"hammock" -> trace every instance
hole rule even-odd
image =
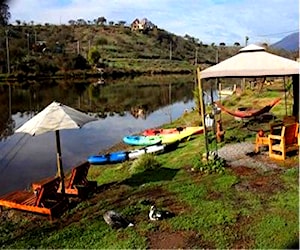
[[[216,105],[223,111],[235,117],[242,118],[248,118],[255,117],[268,112],[277,104],[280,102],[281,98],[278,98],[274,100],[267,105],[260,109],[246,108],[241,108],[235,111],[228,109],[222,105],[221,104],[220,102],[215,102]]]

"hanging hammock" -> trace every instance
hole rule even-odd
[[[241,108],[237,110],[231,110],[222,105],[220,102],[215,102],[216,105],[223,111],[235,117],[242,118],[250,118],[255,117],[268,112],[277,104],[280,102],[281,98],[277,98],[265,106],[260,109],[246,108]]]

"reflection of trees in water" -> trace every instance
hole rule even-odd
[[[45,107],[55,100],[82,111],[94,113],[103,118],[114,115],[123,115],[127,112],[132,112],[132,115],[144,119],[150,114],[156,110],[164,107],[176,102],[189,100],[193,100],[193,80],[191,76],[178,76],[154,77],[146,76],[148,77],[128,78],[120,80],[115,80],[111,82],[107,79],[106,84],[94,86],[91,82],[83,81],[77,82],[72,80],[56,82],[52,80],[40,82],[35,82],[17,83],[13,85],[12,94],[12,114],[29,112],[30,115],[40,111]],[[9,116],[8,109],[8,91],[7,87],[0,86],[0,99],[1,103],[0,112],[0,134],[5,133],[13,133],[13,123],[8,120]],[[170,85],[171,87],[171,96],[170,93]]]
[[[153,82],[143,82],[139,84],[127,82],[125,85],[123,82],[98,86],[89,85],[89,92],[90,104],[89,108],[91,108],[93,112],[100,113],[104,113],[113,111],[117,113],[120,113],[128,111],[135,117],[146,116],[158,109],[168,105],[174,102],[191,100],[193,97],[192,90],[193,92],[193,82],[181,82],[177,83],[176,80],[174,83],[160,84]]]
[[[1,85],[1,92],[8,92],[8,95],[0,95],[1,106],[0,111],[0,141],[6,138],[14,133],[15,123],[16,122],[12,119],[11,94],[11,85],[9,84],[4,84],[6,85]]]
[[[134,118],[139,119],[137,118],[145,119],[147,118],[148,112],[146,107],[144,106],[145,107],[139,106],[141,107],[132,107],[130,111],[131,114]]]
[[[12,118],[8,118],[8,119],[4,125],[2,131],[1,129],[0,137],[0,141],[4,139],[5,139],[13,134],[14,134],[15,125],[16,125],[14,120]]]

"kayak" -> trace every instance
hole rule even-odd
[[[149,146],[142,148],[130,151],[129,150],[128,157],[130,159],[135,159],[145,154],[156,154],[164,152],[165,145],[153,145]]]
[[[131,136],[127,136],[123,137],[123,141],[127,144],[135,146],[146,146],[155,145],[161,143],[161,138],[160,138],[157,136],[149,136],[137,135],[133,135]]]
[[[128,152],[122,151],[117,151],[119,152],[114,152],[106,154],[100,155],[93,155],[88,157],[88,159],[87,159],[90,164],[98,165],[107,164],[117,163],[122,162],[128,160]]]
[[[177,128],[167,128],[169,129],[160,128],[154,129],[156,128],[151,129],[147,129],[142,132],[142,135],[147,136],[155,135],[166,134],[179,133],[179,131],[181,131],[185,128],[179,127]]]
[[[176,149],[179,144],[179,141],[176,141],[176,142],[168,144],[154,145],[149,146],[134,150],[128,152],[128,158],[131,159],[135,159],[145,154],[156,154],[165,153]]]
[[[158,136],[161,140],[163,145],[164,144],[169,144],[178,141],[182,141],[194,135],[197,135],[203,133],[203,127],[199,127],[201,126],[197,127],[187,127],[179,133],[161,134],[156,136]]]
[[[154,129],[156,128],[151,129],[147,129],[142,132],[142,135],[147,136],[158,135],[175,134],[179,134],[183,132],[188,133],[196,134],[204,132],[203,131],[203,127],[201,126],[193,126],[195,127],[189,126],[191,127],[185,127],[167,128],[160,128]]]

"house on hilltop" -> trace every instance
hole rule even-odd
[[[151,30],[156,27],[153,23],[146,18],[144,18],[141,20],[140,21],[137,17],[131,24],[131,30],[134,31],[140,31],[145,32],[143,31]]]

